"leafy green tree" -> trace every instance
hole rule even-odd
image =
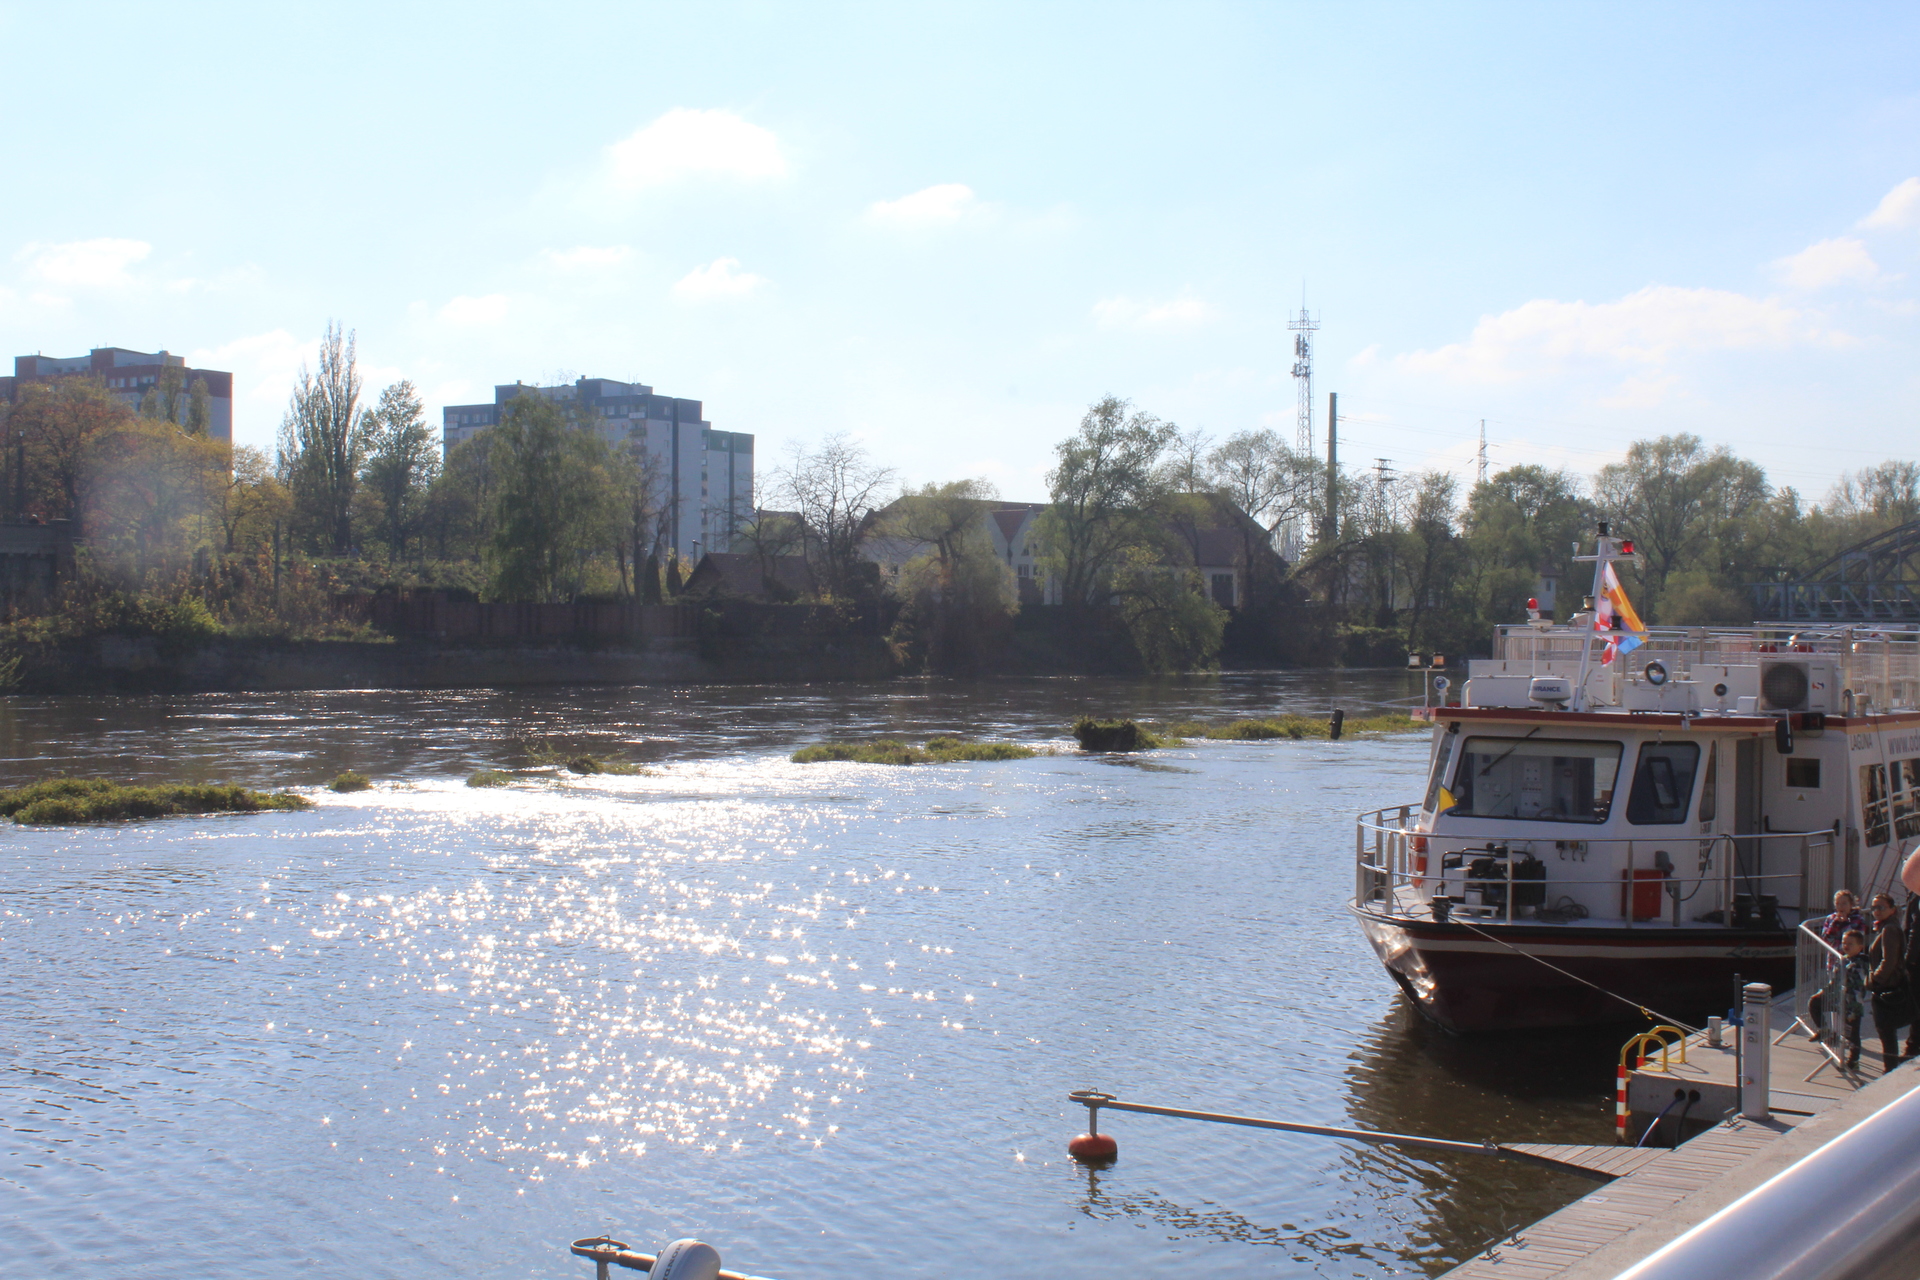
[[[1723,531],[1722,526],[1749,505],[1766,501],[1772,494],[1760,467],[1734,456],[1724,445],[1708,450],[1697,436],[1682,434],[1633,443],[1624,462],[1603,467],[1595,479],[1596,504],[1615,521],[1619,535],[1632,538],[1645,560],[1640,576],[1644,610],[1650,621],[1661,619],[1661,605],[1669,580],[1678,570],[1711,567],[1713,544]]]
[[[187,408],[185,393],[184,368],[166,357],[163,352],[161,369],[154,385],[148,388],[140,401],[139,416],[146,419],[179,424],[182,420],[182,411]]]
[[[1145,669],[1156,674],[1172,674],[1215,669],[1227,621],[1227,612],[1208,598],[1197,570],[1168,564],[1148,546],[1135,546],[1127,550],[1125,562],[1113,576],[1119,618]]]
[[[929,484],[900,498],[889,510],[881,525],[881,534],[925,547],[902,566],[894,590],[908,605],[906,624],[925,643],[929,664],[937,670],[954,671],[976,667],[1008,618],[1019,609],[1017,585],[1012,569],[996,556],[987,524],[995,492],[985,480],[964,480],[942,484]]]
[[[210,392],[204,376],[194,378],[190,389],[184,426],[189,435],[208,436],[212,423],[212,410]]]
[[[1056,465],[1047,475],[1052,503],[1036,524],[1046,566],[1059,585],[1064,606],[1081,615],[1100,609],[1111,592],[1113,577],[1130,563],[1130,553],[1160,536],[1153,523],[1155,511],[1169,490],[1161,461],[1178,434],[1174,426],[1146,413],[1134,411],[1128,402],[1110,396],[1089,407],[1076,434],[1056,445]]]
[[[622,532],[622,507],[609,446],[595,431],[576,427],[561,408],[541,395],[519,395],[508,401],[503,421],[489,433],[492,477],[487,562],[489,593],[498,599],[558,602],[581,591],[589,561],[607,552]]]
[[[330,321],[319,348],[317,370],[312,371],[303,363],[280,428],[276,466],[294,500],[296,516],[309,543],[342,556],[352,550],[354,496],[369,440],[369,421],[358,405],[362,384],[357,368],[354,337]]]
[[[418,393],[410,381],[403,380],[385,388],[366,421],[367,455],[359,477],[363,488],[378,500],[375,532],[394,559],[403,558],[419,530],[428,494],[439,470],[439,454]]]
[[[1493,625],[1521,621],[1526,600],[1536,594],[1538,579],[1544,574],[1556,577],[1562,587],[1557,613],[1565,618],[1579,606],[1587,584],[1576,575],[1571,546],[1576,539],[1591,535],[1594,517],[1579,478],[1568,472],[1529,464],[1501,470],[1471,491],[1461,520],[1467,555],[1463,570],[1469,581],[1476,626],[1485,636]]]

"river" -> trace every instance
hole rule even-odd
[[[1380,970],[1347,917],[1354,812],[1414,796],[1424,767],[1424,737],[1199,744],[1129,757],[1079,756],[1063,729],[1081,711],[1208,719],[1342,705],[1352,714],[1419,695],[1404,674],[1308,672],[1155,683],[1070,678],[1019,682],[11,699],[0,705],[0,783],[64,773],[135,780],[216,779],[303,790],[314,811],[0,833],[0,1179],[0,1253],[9,1274],[163,1277],[362,1276],[591,1277],[565,1243],[605,1231],[645,1251],[686,1233],[715,1242],[729,1267],[786,1280],[862,1276],[1376,1276],[1436,1272],[1592,1185],[1481,1157],[1441,1158],[1154,1117],[1110,1115],[1119,1163],[1091,1174],[1063,1155],[1085,1117],[1066,1092],[1101,1087],[1128,1099],[1473,1139],[1609,1142],[1613,1038],[1457,1040],[1424,1026]],[[797,744],[877,732],[1006,736],[1062,750],[1030,761],[903,767],[788,763]],[[638,776],[536,774],[500,790],[464,786],[473,769],[516,766],[539,749],[615,751],[647,766]],[[373,791],[335,796],[322,784],[348,767],[375,778]]]

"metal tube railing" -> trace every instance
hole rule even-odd
[[[1356,825],[1356,902],[1407,919],[1423,913],[1431,890],[1416,905],[1402,901],[1401,890],[1421,881],[1458,882],[1462,891],[1478,890],[1483,902],[1455,904],[1462,913],[1513,922],[1519,887],[1537,887],[1543,892],[1619,888],[1623,898],[1620,917],[1625,927],[1643,926],[1661,914],[1673,928],[1683,925],[1683,905],[1711,886],[1718,889],[1720,924],[1731,928],[1740,885],[1746,886],[1757,910],[1765,888],[1777,888],[1782,898],[1794,889],[1798,902],[1777,902],[1774,907],[1806,916],[1818,905],[1807,897],[1817,870],[1822,886],[1833,881],[1836,842],[1831,831],[1686,835],[1653,841],[1658,846],[1697,850],[1709,868],[1717,854],[1721,865],[1694,876],[1679,875],[1671,864],[1657,881],[1670,899],[1669,906],[1650,918],[1636,909],[1637,888],[1644,883],[1638,876],[1646,836],[1577,841],[1583,857],[1612,848],[1625,852],[1625,869],[1619,876],[1516,879],[1518,855],[1531,856],[1535,845],[1568,843],[1547,837],[1514,838],[1511,833],[1449,833],[1443,837],[1412,831],[1413,806],[1389,806],[1361,818]],[[1797,866],[1778,872],[1743,872],[1736,856],[1744,841],[1760,849],[1786,841],[1794,842]],[[1504,863],[1497,878],[1475,877],[1461,866],[1445,867],[1446,856],[1484,850]],[[1409,854],[1410,840],[1425,840],[1424,868],[1415,867]],[[1490,888],[1502,899],[1498,904],[1484,901]]]

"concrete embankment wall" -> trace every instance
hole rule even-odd
[[[28,658],[22,666],[20,691],[44,693],[271,691],[364,688],[420,689],[554,685],[867,680],[894,674],[892,655],[885,643],[875,638],[731,637],[653,639],[620,647],[565,643],[506,645],[449,644],[408,640],[377,642],[218,640],[188,644],[147,637],[103,636]]]

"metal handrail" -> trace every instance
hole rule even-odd
[[[1834,982],[1845,957],[1814,929],[1812,921],[1803,921],[1796,930],[1794,1025],[1810,1036],[1836,1067],[1845,1067],[1835,1047],[1840,1039],[1835,1025],[1844,1012],[1837,1006],[1844,1002],[1834,999]],[[1823,993],[1821,1014],[1815,1015],[1812,1010],[1814,995]]]
[[[1655,855],[1690,846],[1711,860],[1714,846],[1723,846],[1718,870],[1687,878],[1669,871],[1658,882],[1672,899],[1672,925],[1681,925],[1681,906],[1710,884],[1719,886],[1723,925],[1730,927],[1737,886],[1743,885],[1758,899],[1762,885],[1799,886],[1799,903],[1786,908],[1806,914],[1808,903],[1826,899],[1833,885],[1814,881],[1814,872],[1824,870],[1824,881],[1832,881],[1835,838],[1832,831],[1684,834],[1570,840],[1551,836],[1516,836],[1510,831],[1428,833],[1411,830],[1416,805],[1389,806],[1360,816],[1355,827],[1356,905],[1376,904],[1386,914],[1412,919],[1415,914],[1399,906],[1400,888],[1443,877],[1436,861],[1449,852],[1472,852],[1475,841],[1529,854],[1540,844],[1580,845],[1583,858],[1595,848],[1625,846],[1626,867],[1614,876],[1515,881],[1513,856],[1503,857],[1504,879],[1460,875],[1462,887],[1504,886],[1504,922],[1514,921],[1515,884],[1551,889],[1620,888],[1629,896],[1621,917],[1628,928],[1648,921],[1634,912],[1631,896],[1643,881],[1635,874],[1658,865],[1638,866],[1639,846],[1654,846]],[[1739,854],[1767,841],[1800,841],[1799,869],[1787,872],[1760,873],[1738,871]],[[1417,864],[1411,842],[1417,839],[1428,843]],[[1486,917],[1467,904],[1462,913]]]

